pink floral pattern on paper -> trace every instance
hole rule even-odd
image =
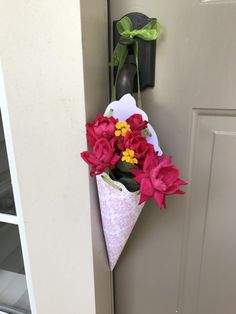
[[[119,182],[115,181],[114,183],[118,186],[122,188],[122,191],[116,189],[111,186],[104,181],[99,174],[96,178],[97,178],[97,182],[100,206],[101,215],[103,228],[106,244],[110,267],[111,270],[113,270],[122,251],[142,210],[144,203],[138,206],[140,195],[136,192],[130,192]],[[104,173],[102,175],[109,177]]]

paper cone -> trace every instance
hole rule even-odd
[[[144,203],[138,206],[140,195],[136,192],[129,192],[120,182],[114,181],[115,185],[121,188],[123,190],[121,191],[111,186],[103,180],[101,176],[103,176],[111,180],[107,174],[103,173],[104,174],[96,176],[97,182],[100,206],[101,215],[103,228],[111,272],[113,270],[122,251],[142,210]]]

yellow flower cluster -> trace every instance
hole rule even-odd
[[[130,125],[126,122],[120,122],[116,123],[115,137],[116,136],[125,136],[128,131],[131,131]]]
[[[127,148],[126,150],[122,152],[122,156],[121,160],[131,164],[138,164],[138,161],[136,157],[135,159],[135,152],[132,150]]]

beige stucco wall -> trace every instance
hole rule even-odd
[[[85,98],[86,106],[86,117],[88,121],[93,120],[96,114],[103,112],[108,101],[108,61],[107,6],[107,0],[98,0],[95,5],[94,0],[81,0],[82,34],[83,53],[84,71]],[[105,250],[103,234],[101,230],[100,219],[96,186],[94,178],[90,178],[90,200],[92,224],[92,236],[94,265],[95,287],[96,310],[98,314],[109,314],[113,312],[112,297],[111,273],[110,273]]]
[[[24,222],[21,226],[21,231],[26,234],[29,258],[36,308],[38,314],[77,314],[110,313],[110,275],[108,270],[102,236],[100,230],[95,186],[89,177],[87,167],[80,157],[80,152],[86,149],[86,143],[84,126],[87,115],[90,119],[102,108],[107,97],[106,82],[107,67],[106,52],[106,11],[105,0],[96,1],[96,10],[91,11],[90,1],[80,1],[52,0],[46,1],[28,0],[16,1],[1,1],[0,8],[1,31],[0,36],[0,57],[2,63],[17,172]],[[81,31],[81,11],[83,18],[83,28],[87,25],[91,16],[92,25],[98,33],[95,37],[93,28],[87,27]],[[92,244],[92,230],[97,243]]]

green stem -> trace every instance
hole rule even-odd
[[[105,182],[111,186],[112,187],[116,189],[117,190],[122,191],[122,188],[118,186],[115,184],[105,176],[103,175],[101,175],[101,177],[104,181]]]

